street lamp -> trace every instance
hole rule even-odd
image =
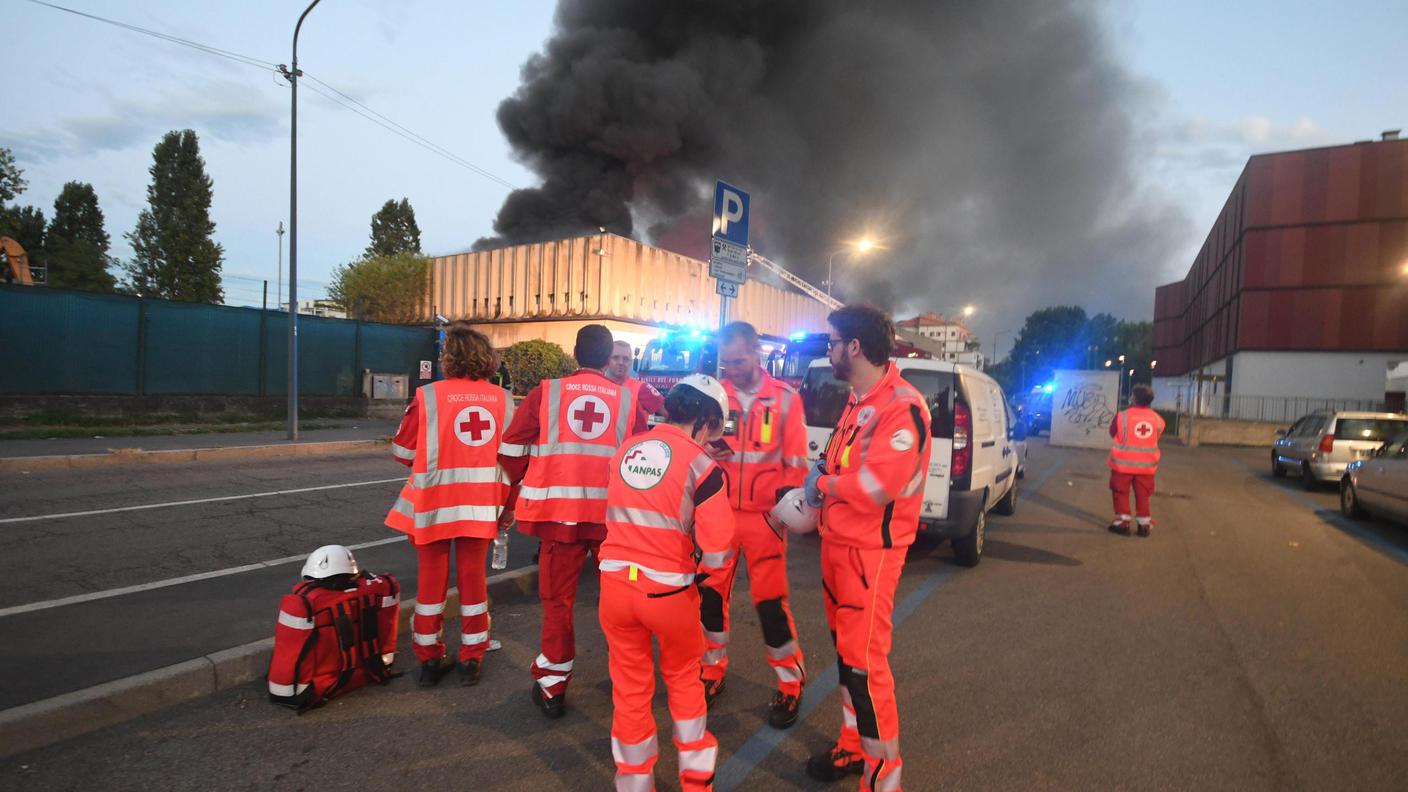
[[[1105,368],[1111,368],[1113,364],[1113,360],[1106,360],[1104,364]]]
[[[299,32],[306,17],[321,0],[313,0],[298,18],[293,36],[291,69],[280,66],[280,70],[289,81],[291,88],[290,199],[289,257],[290,265],[290,303],[288,337],[287,413],[287,439],[298,440],[298,404],[297,317],[298,313],[296,280],[298,243],[297,196],[297,79],[300,74],[297,64],[297,47]]]
[[[825,283],[827,297],[831,297],[833,284],[833,264],[835,256],[849,251],[853,251],[858,254],[864,254],[881,246],[866,236],[856,241],[834,251],[828,256],[828,274]]]

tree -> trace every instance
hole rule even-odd
[[[557,344],[543,340],[536,339],[516,343],[503,352],[502,359],[509,371],[515,395],[524,395],[545,379],[562,377],[572,373],[578,368],[575,360]]]
[[[7,148],[0,148],[0,205],[11,201],[26,189],[27,184],[22,175],[23,171],[16,165],[12,152]]]
[[[108,269],[112,262],[108,254],[110,239],[104,228],[104,216],[99,206],[96,193],[90,184],[79,182],[67,182],[55,202],[53,219],[48,226],[46,244],[49,286],[107,292],[114,292],[116,281]]]
[[[134,250],[134,259],[125,266],[128,288],[140,294],[194,302],[220,302],[224,293],[219,282],[224,248],[211,238],[216,226],[210,218],[213,182],[206,174],[196,132],[189,130],[168,132],[153,150],[152,181],[148,188],[149,208],[141,212],[135,229],[126,235]]]
[[[44,213],[38,207],[30,206],[19,207],[0,208],[0,236],[9,236],[19,242],[28,255],[30,267],[35,268],[43,267],[45,263],[46,225]]]
[[[420,230],[416,221],[414,211],[407,199],[403,197],[399,203],[389,199],[378,212],[374,214],[371,220],[371,241],[364,254],[366,258],[371,258],[407,253],[421,254]]]
[[[409,253],[367,258],[339,267],[334,273],[328,296],[344,310],[356,318],[388,323],[411,323],[422,319],[427,312],[430,265],[429,259]]]

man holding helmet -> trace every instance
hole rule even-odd
[[[658,757],[658,741],[651,703],[654,693],[653,639],[658,642],[660,673],[666,685],[683,790],[711,790],[718,742],[706,728],[707,706],[698,668],[706,646],[697,621],[701,601],[695,579],[719,573],[733,552],[733,516],[728,504],[723,472],[701,445],[721,436],[728,403],[722,386],[711,376],[696,374],[684,378],[669,392],[664,405],[669,418],[644,435],[631,438],[611,460],[607,491],[606,536],[598,552],[601,577],[599,617],[608,645],[613,705],[612,750],[617,769],[617,791],[653,790],[653,767]]]

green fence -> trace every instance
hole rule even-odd
[[[287,315],[281,312],[42,288],[0,285],[0,394],[179,394],[274,395],[287,393]],[[299,393],[308,395],[360,396],[363,370],[407,375],[413,388],[418,383],[419,361],[434,359],[435,333],[432,328],[382,324],[299,315]]]

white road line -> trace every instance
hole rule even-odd
[[[121,507],[75,512],[5,518],[0,519],[0,525],[46,520],[59,519],[182,506],[255,498],[269,497],[352,487],[356,487],[405,481],[406,477],[402,476],[397,478],[302,488],[228,496]]]
[[[291,563],[302,562],[307,558],[301,555],[282,558],[136,585],[66,597],[52,600],[8,607],[0,609],[0,618],[8,616],[121,596],[129,594],[262,569]],[[393,537],[348,546],[352,551],[405,541],[405,534]]]

